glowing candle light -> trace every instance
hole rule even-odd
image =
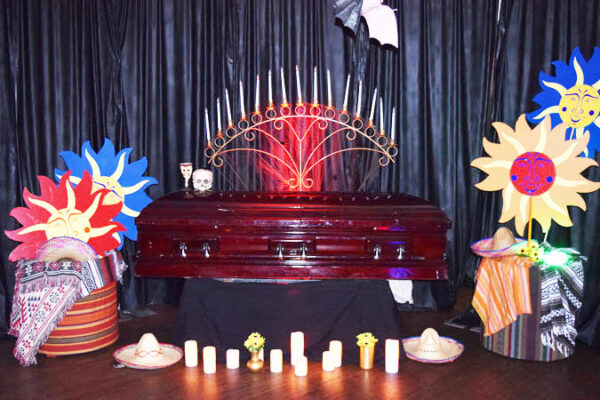
[[[299,71],[297,64],[296,66],[296,74],[297,92],[298,104],[303,104],[301,87]]]
[[[238,369],[239,367],[239,361],[240,353],[238,349],[228,349],[226,352],[226,367],[229,369]]]
[[[213,346],[207,346],[203,348],[203,370],[205,374],[212,374],[216,372],[216,348]]]
[[[327,70],[327,80],[328,98],[328,107],[333,107],[332,100],[332,94],[331,85],[330,72],[331,71]]]
[[[322,357],[322,367],[323,371],[333,371],[335,368],[335,364],[333,354],[329,351],[324,351]]]
[[[284,75],[283,68],[280,69],[282,88],[283,101],[283,105],[288,105],[286,90],[285,79]]]
[[[342,342],[338,340],[331,340],[329,346],[329,351],[332,355],[335,367],[341,367],[342,363],[342,348],[343,350]]]
[[[273,101],[272,84],[272,77],[271,70],[269,70],[268,75],[268,97],[269,107],[273,107],[274,103]]]
[[[283,351],[280,349],[272,349],[270,352],[270,371],[273,373],[281,373],[283,368]]]
[[[210,125],[208,111],[206,107],[205,109],[205,123],[206,137],[207,143],[210,143],[211,139],[210,132]]]
[[[317,67],[315,66],[313,70],[313,104],[316,105],[318,104],[318,91],[317,72]]]
[[[246,118],[246,114],[244,104],[244,93],[242,81],[240,79],[239,83],[240,99],[240,107],[241,111],[242,119],[245,119]]]
[[[399,365],[399,340],[393,339],[386,339],[385,346],[385,372],[394,374],[398,373]]]
[[[304,335],[302,331],[291,332],[291,365],[295,365],[298,359],[304,355]]]
[[[391,126],[390,137],[393,141],[395,137],[395,106],[392,110],[392,119]]]
[[[188,340],[184,342],[185,354],[185,363],[186,367],[198,367],[198,351],[197,342],[194,340]]]
[[[225,89],[226,108],[227,109],[228,125],[229,127],[233,126],[233,122],[231,113],[230,102],[229,98],[228,91],[229,90]]]
[[[307,374],[307,361],[308,361],[306,356],[301,356],[298,360],[295,366],[295,375],[300,377],[308,375]]]
[[[255,100],[255,112],[258,113],[260,112],[259,101],[260,84],[260,80],[259,75],[257,75],[256,80]]]
[[[372,124],[374,120],[374,114],[376,106],[377,94],[377,88],[375,88],[372,101],[370,113],[368,121]]]
[[[358,94],[357,99],[356,113],[356,117],[360,117],[362,96],[362,80],[359,80]]]
[[[216,101],[217,115],[217,131],[220,132],[221,132],[221,113],[220,104],[220,100],[218,97]]]
[[[348,74],[347,78],[345,91],[343,104],[342,111],[347,111],[348,98],[349,94],[350,76],[350,74]]]

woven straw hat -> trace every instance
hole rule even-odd
[[[157,369],[170,366],[180,361],[183,356],[183,352],[181,348],[170,344],[159,343],[155,336],[151,333],[145,333],[141,338],[137,344],[131,344],[123,347],[117,350],[112,354],[115,360],[124,365],[131,368],[142,369]]]
[[[86,243],[78,239],[71,237],[55,237],[43,243],[37,250],[35,258],[38,260],[49,262],[70,261],[86,261],[90,259],[97,259],[98,255],[94,249]]]
[[[435,329],[431,328],[427,328],[423,332],[420,337],[411,337],[402,340],[404,350],[408,358],[421,362],[428,363],[441,363],[452,362],[461,355],[464,349],[463,344],[453,339],[446,337],[440,337]]]
[[[511,230],[505,227],[501,227],[496,232],[492,238],[486,238],[472,244],[471,247],[472,251],[476,254],[483,257],[500,257],[512,255],[516,255],[522,247],[527,245],[527,240],[522,238],[515,238]]]

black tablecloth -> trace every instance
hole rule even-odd
[[[180,302],[174,337],[174,342],[182,347],[185,340],[193,339],[198,341],[199,348],[208,345],[217,346],[217,359],[223,361],[225,351],[230,348],[239,349],[242,359],[250,358],[242,343],[251,332],[259,332],[266,338],[265,353],[268,360],[268,350],[276,348],[282,349],[286,359],[289,363],[290,333],[294,331],[304,331],[305,354],[311,361],[320,360],[323,351],[327,350],[330,340],[337,339],[343,341],[344,363],[358,363],[359,353],[355,335],[367,331],[373,333],[379,340],[376,347],[376,363],[382,364],[384,357],[384,344],[386,338],[400,339],[399,317],[392,294],[386,281],[334,280],[286,284],[246,283],[227,283],[209,279],[188,279],[185,284]]]

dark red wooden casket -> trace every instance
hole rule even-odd
[[[159,198],[145,208],[137,219],[139,252],[135,265],[136,275],[143,277],[170,277],[340,279],[448,279],[448,269],[445,258],[447,230],[451,224],[445,214],[435,206],[419,198],[403,194],[331,193],[276,193],[213,192],[203,193],[181,191]]]

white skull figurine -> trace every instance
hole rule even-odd
[[[213,179],[213,175],[212,171],[205,169],[198,169],[193,172],[192,178],[194,189],[202,192],[211,190],[212,186]]]

